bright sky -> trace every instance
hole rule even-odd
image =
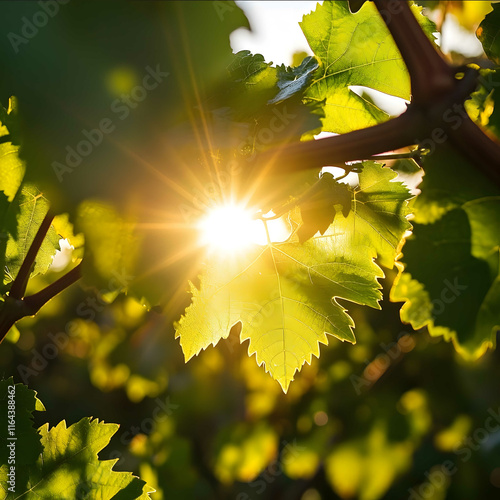
[[[253,32],[243,29],[235,31],[231,36],[231,45],[235,51],[246,49],[250,50],[254,53],[260,53],[265,56],[266,61],[271,61],[275,64],[291,64],[293,52],[306,51],[309,55],[313,55],[298,23],[302,20],[302,16],[315,9],[317,2],[312,0],[304,1],[248,1],[236,0],[237,4],[243,9],[250,23]]]

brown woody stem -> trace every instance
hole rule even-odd
[[[425,137],[426,126],[422,116],[417,109],[411,107],[400,116],[383,123],[367,128],[332,137],[312,141],[295,143],[264,152],[259,157],[259,162],[271,162],[273,170],[281,170],[291,172],[369,158],[374,155],[380,154],[414,144],[421,138]]]
[[[1,343],[13,325],[20,319],[27,316],[33,316],[51,299],[77,281],[81,278],[81,263],[56,281],[40,291],[34,294],[21,299],[14,298],[10,295],[6,297],[0,312],[0,343]]]
[[[49,211],[45,216],[34,238],[22,264],[17,275],[12,284],[10,289],[9,296],[15,299],[21,299],[24,295],[31,271],[32,268],[39,250],[48,231],[52,222],[54,215]]]
[[[24,302],[27,308],[28,315],[34,315],[51,299],[77,281],[82,277],[81,268],[82,264],[80,263],[70,271],[57,280],[38,292],[34,294],[24,298]]]
[[[376,6],[397,45],[410,74],[412,89],[412,102],[416,104],[429,103],[452,91],[455,83],[453,70],[442,57],[424,33],[406,1],[382,0],[373,0]]]

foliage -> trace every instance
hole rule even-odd
[[[458,351],[466,357],[476,358],[483,354],[487,348],[495,346],[496,333],[500,325],[500,312],[497,307],[499,290],[499,261],[498,256],[500,228],[499,213],[499,190],[478,175],[472,185],[468,179],[471,165],[452,150],[435,151],[426,163],[427,172],[420,187],[422,191],[415,203],[415,222],[412,236],[406,244],[404,250],[405,273],[392,291],[393,300],[407,300],[401,311],[402,319],[417,329],[427,325],[431,335],[442,335],[453,341]]]
[[[177,331],[187,361],[210,344],[216,345],[221,338],[227,338],[232,326],[241,322],[241,340],[249,340],[249,355],[256,354],[257,363],[264,366],[286,391],[295,374],[306,361],[310,364],[312,355],[319,357],[319,343],[328,344],[327,333],[340,340],[355,343],[352,320],[336,299],[343,299],[377,308],[381,296],[377,280],[384,272],[372,261],[376,257],[389,268],[394,260],[399,242],[409,225],[406,220],[409,191],[400,183],[391,183],[395,176],[391,171],[371,162],[366,162],[359,176],[359,186],[353,193],[352,208],[348,216],[338,219],[326,233],[301,244],[295,234],[281,245],[271,242],[244,255],[230,258],[213,255],[201,280],[200,290],[193,287],[193,302],[180,322]],[[301,224],[297,214],[288,221],[292,229]]]
[[[116,461],[99,461],[97,454],[108,444],[111,437],[118,429],[118,424],[106,424],[95,419],[86,418],[67,428],[64,420],[50,429],[47,423],[36,431],[32,427],[32,411],[45,411],[43,405],[32,390],[21,384],[14,384],[12,377],[0,382],[3,428],[7,428],[7,408],[8,394],[13,394],[16,408],[12,434],[16,437],[14,449],[14,462],[8,461],[12,454],[8,445],[14,441],[3,440],[2,464],[0,471],[2,498],[11,499],[23,497],[28,498],[51,498],[70,499],[100,496],[106,498],[150,499],[148,492],[155,491],[130,473],[116,472],[111,469]],[[7,476],[15,470],[13,485]]]
[[[290,65],[276,65],[249,51],[232,52],[228,36],[238,28],[250,28],[243,11],[233,2],[175,2],[111,3],[1,3],[0,15],[8,29],[0,44],[0,162],[0,263],[2,275],[0,366],[25,382],[16,386],[16,493],[7,490],[7,395],[14,379],[0,381],[0,477],[5,498],[255,498],[314,500],[324,498],[397,499],[432,486],[434,498],[489,498],[498,486],[499,449],[493,432],[478,438],[487,418],[499,423],[495,382],[498,378],[498,352],[493,351],[500,328],[500,192],[490,175],[498,163],[483,161],[500,130],[498,95],[498,4],[491,9],[482,2],[416,2],[444,15],[448,10],[482,42],[487,59],[450,54],[459,69],[444,63],[453,86],[425,98],[413,64],[433,63],[422,46],[409,47],[397,37],[398,12],[391,21],[376,11],[391,2],[324,1],[299,23],[313,54]],[[201,225],[217,208],[236,204],[260,235],[243,247],[233,245],[245,236],[242,222],[217,228],[227,244],[215,248],[200,238]],[[413,123],[390,119],[370,90],[411,101],[407,114]],[[420,6],[410,4],[417,21],[407,40],[418,31],[435,57],[435,27]],[[460,145],[452,133],[467,125],[468,115],[485,132]],[[447,459],[456,467],[439,485],[429,479]],[[21,20],[36,28],[36,40],[13,33]],[[48,401],[48,422],[39,422],[42,405],[31,385]],[[327,155],[347,150],[344,160],[331,165]],[[30,22],[43,12],[49,23],[44,28]],[[319,131],[342,135],[314,141]],[[438,85],[431,71],[424,83]],[[415,329],[409,334],[398,318]],[[391,150],[397,155],[372,156]]]

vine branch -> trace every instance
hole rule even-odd
[[[47,302],[81,278],[82,276],[81,267],[82,269],[82,263],[80,263],[63,276],[40,291],[24,298],[24,302],[27,309],[28,315],[35,315]]]
[[[21,266],[18,273],[11,286],[9,296],[15,299],[21,299],[24,295],[31,271],[35,261],[36,257],[46,235],[54,218],[54,214],[49,211],[45,216],[33,240]]]
[[[18,273],[12,284],[8,295],[4,296],[4,301],[0,306],[0,344],[13,325],[23,317],[35,315],[48,301],[81,278],[81,263],[60,278],[37,293],[24,297],[30,274],[41,246],[54,218],[54,214],[49,211],[45,216],[41,223],[20,268]]]
[[[6,296],[2,307],[0,311],[0,344],[11,328],[16,322],[24,317],[34,315],[51,299],[77,281],[81,278],[81,267],[81,263],[53,283],[36,293],[23,298],[16,298],[11,295]]]

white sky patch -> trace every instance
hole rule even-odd
[[[354,172],[350,172],[347,176],[339,181],[339,183],[347,184],[353,187],[359,185],[359,178],[358,174]],[[331,166],[327,166],[322,168],[321,172],[323,173],[326,172],[331,173],[334,177],[336,179],[344,175],[346,171],[341,167]]]
[[[482,44],[475,35],[460,25],[456,18],[453,14],[448,13],[442,27],[442,35],[436,32],[437,43],[445,54],[452,52],[450,51],[458,52],[467,57],[475,57],[480,56],[483,52]]]
[[[242,50],[249,50],[253,53],[261,53],[265,58],[266,62],[272,62],[276,65],[282,64],[291,65],[292,57],[295,52],[304,51],[311,55],[313,55],[298,23],[302,20],[303,15],[307,14],[316,9],[317,1],[246,1],[236,0],[236,4],[244,11],[250,23],[252,31],[240,28],[231,34],[231,46],[234,52]]]
[[[69,264],[71,260],[74,247],[70,245],[67,239],[60,239],[59,243],[61,250],[56,250],[56,254],[54,256],[51,264],[49,268],[50,271],[57,272],[62,271]]]
[[[376,106],[390,114],[392,116],[397,116],[406,111],[409,101],[393,96],[384,93],[367,87],[359,86],[350,86],[349,88],[358,95],[365,93],[372,99]]]

